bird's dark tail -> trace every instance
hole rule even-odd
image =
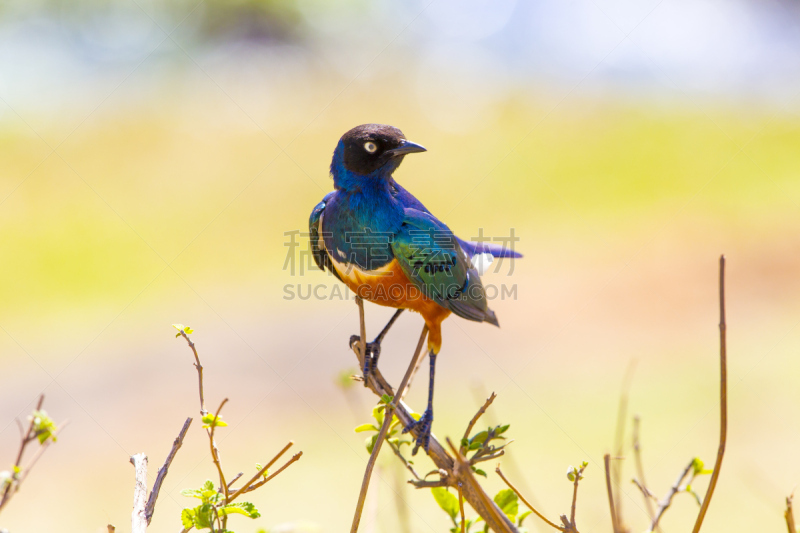
[[[457,239],[462,248],[470,258],[477,254],[489,253],[496,258],[519,258],[524,257],[519,253],[510,248],[505,248],[502,246],[497,244],[485,242],[465,241],[457,237]]]

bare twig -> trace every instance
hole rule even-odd
[[[469,439],[470,433],[480,417],[485,413],[488,408],[492,403],[497,396],[493,391],[490,396],[486,400],[482,406],[478,411],[473,417],[469,423],[467,427],[463,437],[462,442]],[[465,446],[462,445],[459,449],[459,451],[462,455],[466,453],[467,450]]]
[[[133,465],[135,469],[135,484],[133,506],[131,521],[131,529],[132,533],[145,533],[148,525],[146,515],[147,487],[146,489],[148,460],[144,452],[131,456],[130,461]]]
[[[394,443],[388,442],[389,446],[395,454],[401,461],[407,470],[413,475],[416,480],[420,480],[421,479],[413,467],[408,461],[402,454],[400,450]]]
[[[162,485],[166,477],[168,470],[178,451],[182,445],[186,434],[192,422],[192,418],[188,417],[186,420],[179,434],[175,439],[172,447],[163,465],[158,471],[157,477],[154,484],[147,501],[145,512],[147,524],[149,525],[152,519],[156,502]]]
[[[193,353],[195,358],[194,366],[196,367],[198,375],[198,380],[200,404],[200,409],[201,415],[205,416],[207,413],[204,402],[203,379],[203,367],[201,364],[195,345],[184,331],[181,328],[180,333],[187,342]]]
[[[359,350],[357,351],[360,367],[360,368],[365,369],[366,347],[367,343],[366,336],[365,313],[364,311],[363,300],[360,296],[356,296],[355,301],[359,309],[360,333],[360,341],[358,345]]]
[[[46,440],[39,445],[31,459],[27,465],[23,467],[21,463],[28,445],[37,440],[40,434],[35,431],[35,416],[32,415],[26,432],[23,428],[21,422],[17,419],[17,425],[20,431],[20,444],[16,458],[11,472],[12,478],[6,485],[0,498],[0,511],[4,508],[18,491],[32,469],[47,449],[55,440],[58,434],[68,425],[69,421],[65,420],[58,427]],[[41,394],[38,399],[34,413],[41,411],[45,395]]]
[[[788,533],[797,533],[796,524],[793,514],[793,498],[794,494],[792,493],[790,496],[786,497],[786,509],[784,514],[787,526]]]
[[[244,475],[244,472],[240,472],[234,476],[229,482],[228,480],[228,485],[229,491],[234,483]]]
[[[499,464],[496,469],[496,472],[499,476],[506,484],[528,508],[539,518],[552,527],[560,531],[566,531],[565,527],[556,524],[548,519],[526,500],[525,498],[518,490],[504,475],[501,470]]]
[[[680,474],[666,496],[661,502],[654,518],[651,523],[650,531],[655,531],[663,514],[669,507],[675,494],[679,492],[684,479],[687,477],[694,467],[695,461],[693,459]]]
[[[466,533],[465,515],[464,506],[464,502],[461,487],[461,482],[458,482],[457,485],[458,492],[458,496],[461,524],[460,522],[461,529],[461,533]]]
[[[396,401],[400,401],[416,364],[419,359],[428,330],[426,325],[422,331],[415,353],[410,364],[392,401],[386,405],[384,412],[384,419],[376,440],[366,468],[351,528],[351,533],[357,533],[373,469],[383,442],[386,438],[394,415]],[[364,353],[366,334],[363,307],[363,300],[358,300],[362,337],[361,347],[362,357]]]
[[[624,456],[624,437],[626,425],[629,396],[633,376],[636,366],[636,360],[634,359],[629,362],[622,382],[617,415],[614,445],[614,452],[618,458]],[[622,509],[622,503],[623,499],[620,494],[621,486],[621,481],[622,461],[615,461],[611,466],[612,487],[614,491],[615,508],[621,531],[625,530]]]
[[[721,255],[719,261],[719,296],[720,318],[719,328],[720,334],[720,435],[717,455],[714,467],[706,494],[704,498],[693,529],[693,533],[699,532],[712,497],[719,475],[727,441],[727,364],[726,341],[725,296],[725,256]]]
[[[228,488],[221,465],[219,453],[214,441],[214,435],[219,419],[219,415],[223,407],[227,402],[229,398],[224,398],[214,415],[214,418],[210,425],[211,427],[206,429],[209,437],[209,441],[212,458],[214,464],[217,469],[219,477],[220,489],[225,494],[225,500],[228,501]]]
[[[17,455],[13,465],[11,482],[6,485],[0,502],[0,510],[6,505],[18,488],[16,482],[19,475],[22,457],[27,446],[34,438],[34,420],[32,416],[27,430],[23,433],[21,423],[17,421],[21,434],[20,443]],[[40,394],[36,406],[35,411],[40,411],[44,400],[44,394]],[[14,490],[12,493],[12,487]]]
[[[409,480],[408,483],[412,485],[416,488],[427,488],[446,487],[450,486],[448,479],[445,477],[437,481],[415,480]]]
[[[241,494],[247,491],[247,489],[261,477],[294,443],[290,441],[272,460],[264,466],[246,483],[227,498],[227,503],[231,503]]]
[[[640,424],[640,418],[637,414],[633,419],[632,445],[633,449],[638,481],[635,478],[634,481],[645,496],[645,504],[649,519],[652,521],[654,514],[653,504],[651,498],[656,499],[647,487],[641,455],[641,448],[639,436]]]
[[[492,460],[502,456],[506,453],[504,449],[490,455],[484,455],[473,457],[469,460],[470,464],[473,465],[483,462]]]
[[[270,481],[282,472],[292,464],[297,461],[302,457],[303,453],[302,450],[294,455],[283,465],[277,470],[260,481],[249,486],[249,487],[242,491],[242,493],[246,493],[251,492],[262,486]]]
[[[472,490],[477,494],[483,508],[487,510],[487,516],[481,515],[484,520],[487,524],[495,523],[500,524],[503,529],[495,529],[496,533],[509,532],[513,532],[517,530],[503,512],[496,506],[491,498],[483,490],[474,476],[471,466],[467,460],[458,450],[448,437],[446,441],[454,457],[453,475],[456,486],[461,485],[462,491],[465,486],[472,486]]]
[[[618,518],[616,512],[616,508],[614,503],[614,499],[610,474],[610,455],[605,453],[604,458],[605,477],[611,515],[613,533],[620,533]]]
[[[657,501],[657,497],[645,486],[639,482],[636,478],[633,478],[632,481],[641,492],[646,500],[652,500]],[[651,519],[652,521],[652,517],[648,517]]]
[[[576,505],[579,482],[582,476],[585,467],[582,466],[576,473],[575,476],[573,494],[571,506],[570,518],[570,522],[573,528],[577,529],[575,520],[576,510]]]
[[[15,492],[18,491],[21,485],[25,480],[32,469],[50,445],[54,442],[53,438],[58,436],[59,433],[69,424],[69,420],[66,420],[61,423],[57,430],[52,433],[52,437],[43,443],[36,451],[27,466],[23,467],[19,478],[14,489]]]

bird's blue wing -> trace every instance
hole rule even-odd
[[[326,205],[335,193],[335,190],[325,196],[321,202],[314,207],[309,219],[309,243],[312,255],[317,266],[322,270],[330,270],[338,279],[339,276],[332,264],[324,245],[323,235],[321,234],[320,223],[323,216]]]
[[[428,213],[407,207],[402,227],[394,237],[392,244],[392,251],[405,275],[427,297],[458,315],[469,320],[486,321],[497,325],[497,320],[493,312],[488,309],[485,292],[477,272],[472,266],[457,240],[448,227]]]

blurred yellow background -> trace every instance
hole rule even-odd
[[[230,397],[218,435],[224,467],[231,475],[265,462],[291,438],[305,456],[253,497],[263,518],[231,520],[235,531],[342,531],[348,529],[368,454],[354,426],[368,421],[375,398],[358,385],[343,390],[338,377],[358,366],[346,343],[359,326],[353,299],[330,298],[336,280],[315,269],[302,269],[299,250],[287,266],[288,231],[306,231],[310,210],[332,187],[327,165],[340,134],[365,121],[393,124],[429,152],[407,158],[394,177],[462,237],[518,235],[524,258],[484,276],[484,283],[516,288],[516,297],[493,300],[502,329],[452,319],[446,322],[438,367],[435,434],[456,439],[489,391],[500,393],[490,412],[492,421],[512,424],[505,469],[553,520],[570,505],[567,465],[590,462],[579,496],[577,521],[581,531],[610,531],[601,457],[612,448],[617,404],[626,368],[635,361],[628,414],[641,414],[643,453],[650,487],[662,496],[694,455],[713,464],[718,434],[717,258],[728,256],[730,419],[728,451],[704,531],[780,531],[784,498],[800,481],[800,359],[800,237],[800,127],[798,10],[793,4],[592,1],[572,3],[419,2],[401,6],[383,2],[98,2],[12,2],[0,10],[0,384],[0,470],[11,466],[19,437],[14,418],[24,419],[42,391],[48,414],[71,421],[0,518],[10,532],[127,530],[133,494],[132,453],[149,454],[151,481],[187,415],[196,419],[163,488],[150,531],[178,531],[180,509],[194,504],[179,492],[215,477],[200,424],[192,355],[170,324],[190,324],[206,371],[206,400],[211,407]],[[368,503],[364,532],[446,532],[450,522],[427,491],[414,491],[386,451]],[[406,314],[386,339],[380,366],[396,383],[404,371],[423,322]],[[648,528],[629,452],[624,459],[623,507],[634,532]],[[690,495],[680,494],[662,522],[664,531],[688,531],[698,507]],[[368,336],[376,334],[392,311],[367,304]],[[426,390],[418,382],[408,397],[421,411]],[[325,298],[288,297],[311,287]],[[491,464],[487,490],[502,488]],[[546,531],[545,526],[528,517],[530,531]],[[432,466],[420,456],[418,471]]]

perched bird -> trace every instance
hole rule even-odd
[[[381,340],[403,310],[410,309],[421,314],[429,330],[427,347],[430,361],[430,378],[427,408],[418,422],[405,428],[404,433],[416,429],[415,452],[421,446],[428,450],[432,422],[435,361],[441,347],[441,323],[452,313],[470,320],[499,325],[494,312],[489,309],[479,275],[471,260],[480,254],[490,254],[495,257],[522,257],[513,251],[493,244],[465,241],[457,237],[418,200],[395,181],[392,175],[407,154],[427,151],[422,146],[407,140],[399,129],[388,125],[366,124],[354,128],[343,135],[336,146],[330,168],[335,188],[312,211],[309,222],[312,253],[318,268],[329,270],[364,300],[399,309],[373,343],[368,344],[364,367],[365,377],[377,363]],[[360,338],[353,335],[350,346]]]

